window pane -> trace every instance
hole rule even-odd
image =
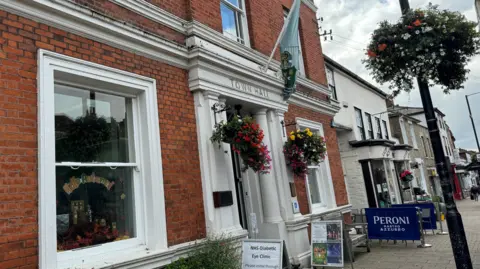
[[[309,168],[308,171],[308,181],[310,193],[311,201],[312,204],[316,204],[321,203],[321,199],[319,191],[319,179],[320,181],[319,175],[318,168]]]
[[[133,162],[134,158],[129,156],[129,131],[132,132],[131,120],[127,119],[131,117],[131,100],[127,98],[98,92],[60,85],[55,85],[55,127],[56,149],[56,162]]]
[[[241,8],[239,4],[239,0],[225,0],[228,2],[237,7]]]
[[[333,75],[333,71],[331,69],[327,68],[326,70],[327,80],[329,85],[335,86],[334,78]]]
[[[132,168],[128,167],[113,169],[106,167],[82,167],[76,170],[66,167],[56,167],[56,193],[57,251],[63,251],[117,241],[135,237],[134,199],[132,173]]]
[[[356,118],[357,126],[359,127],[363,127],[363,123],[362,118],[361,111],[357,109],[355,109]]]
[[[221,2],[221,12],[222,22],[223,34],[228,37],[238,41],[239,34],[238,30],[236,17],[235,13],[236,12],[231,9],[225,4]]]

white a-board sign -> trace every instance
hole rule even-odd
[[[259,268],[272,269],[282,269],[283,247],[283,240],[244,240],[242,247],[242,268],[245,269]]]
[[[312,223],[311,232],[311,256],[312,266],[325,267],[344,267],[343,238],[343,224],[341,220],[332,220],[330,221],[317,221]]]

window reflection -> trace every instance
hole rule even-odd
[[[131,102],[128,98],[107,94],[61,85],[55,85],[55,125],[56,147],[56,162],[132,162],[129,155],[128,140],[128,112],[131,111]]]

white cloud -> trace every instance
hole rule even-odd
[[[389,92],[387,85],[380,85],[376,84],[361,62],[365,57],[365,49],[371,35],[379,22],[384,20],[397,21],[401,14],[398,0],[314,0],[318,7],[318,17],[324,17],[324,22],[320,25],[326,30],[333,29],[334,41],[322,41],[324,53],[365,79],[378,86],[385,91]],[[477,148],[466,105],[465,95],[480,91],[480,56],[473,58],[469,66],[471,72],[463,90],[446,95],[437,87],[430,89],[434,105],[445,113],[447,122],[451,128],[457,140],[456,145],[463,148]],[[474,9],[474,1],[464,0],[410,0],[411,8],[425,7],[430,2],[439,5],[441,9],[455,10],[461,12],[470,20],[476,20],[476,13]],[[421,100],[417,89],[409,93],[403,93],[396,98],[395,102],[400,105],[421,106]],[[470,97],[472,113],[478,128],[480,129],[480,106],[476,106],[480,101],[480,94]]]

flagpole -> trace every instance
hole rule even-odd
[[[265,72],[267,71],[275,53],[278,46],[285,32],[289,22],[290,21],[292,16],[292,12],[289,12],[289,13],[285,21],[279,36],[271,53],[268,61],[266,65],[263,69],[264,73]],[[295,2],[298,1],[302,1],[300,0],[296,0],[292,3],[292,7],[295,6]]]

